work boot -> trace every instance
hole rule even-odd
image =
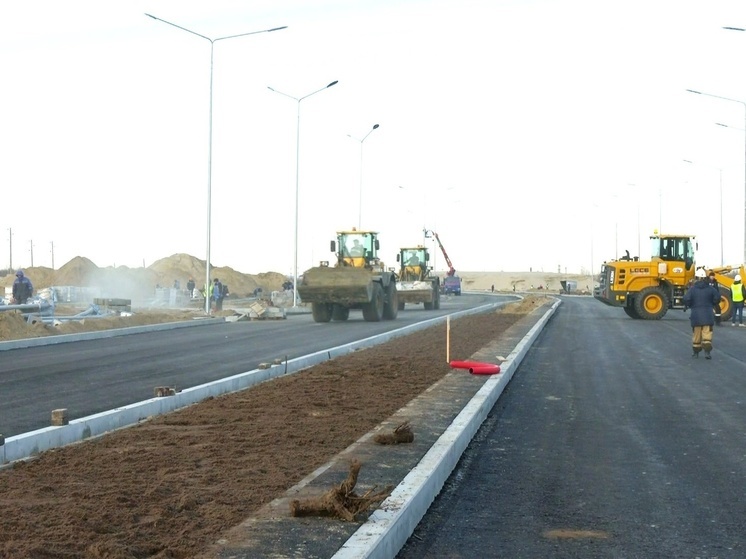
[[[692,357],[693,358],[698,358],[699,351],[695,350],[693,350]]]
[[[709,350],[708,352],[706,349],[705,354],[705,359],[711,360],[711,355]]]

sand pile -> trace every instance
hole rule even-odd
[[[36,292],[42,289],[53,286],[93,287],[101,289],[101,297],[129,298],[135,301],[153,297],[156,287],[174,287],[174,282],[178,280],[181,289],[186,289],[187,282],[190,277],[194,279],[198,288],[202,288],[205,281],[205,261],[186,254],[176,254],[157,261],[147,268],[130,268],[126,266],[100,268],[87,258],[77,256],[57,270],[43,267],[33,267],[23,270],[33,283]],[[283,274],[269,272],[256,275],[244,274],[229,267],[212,267],[211,278],[216,277],[229,286],[232,297],[250,297],[256,288],[269,292],[282,289],[282,284],[288,279]],[[0,284],[6,287],[11,286],[15,278],[14,274],[10,274],[0,280]]]

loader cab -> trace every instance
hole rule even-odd
[[[365,267],[377,260],[377,255],[380,247],[376,232],[364,231],[358,231],[354,228],[350,231],[342,231],[337,233],[337,240],[330,243],[330,250],[337,253],[339,263],[344,266]]]
[[[429,260],[429,254],[427,250],[424,246],[420,246],[412,248],[404,248],[400,249],[400,253],[397,257],[397,261],[403,266],[424,266]]]
[[[695,253],[697,246],[694,236],[685,236],[663,235],[654,234],[650,237],[651,241],[651,260],[655,261],[672,262],[683,262],[687,271],[691,270],[694,265],[695,259]]]
[[[400,265],[400,277],[405,281],[412,281],[423,280],[427,275],[429,269],[427,265],[429,261],[429,253],[426,247],[420,246],[408,248],[401,248],[399,253],[396,258]]]

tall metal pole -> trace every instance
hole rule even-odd
[[[361,225],[362,207],[363,173],[363,143],[368,136],[375,130],[379,128],[379,124],[374,124],[371,130],[361,139],[356,138],[348,133],[348,137],[352,138],[360,143],[360,157],[359,180],[359,209],[358,230],[362,229]]]
[[[210,281],[211,217],[211,188],[212,166],[212,146],[213,124],[213,99],[214,43],[218,41],[223,40],[285,29],[288,27],[286,26],[220,37],[213,39],[173,23],[147,13],[145,15],[155,20],[159,21],[187,32],[198,37],[205,39],[210,42],[210,71],[209,94],[209,112],[208,163],[207,198],[207,220],[205,290],[205,313],[210,315],[210,306],[209,293]]]
[[[725,266],[725,260],[723,257],[723,169],[717,169],[720,173],[720,267]]]
[[[687,92],[703,95],[729,101],[739,103],[744,107],[744,131],[745,135],[744,140],[744,232],[743,255],[743,260],[742,262],[746,264],[746,102],[739,100],[711,94],[689,89],[686,89]],[[736,28],[728,28],[726,29],[743,30]]]
[[[12,228],[9,228],[9,270],[11,271],[13,270],[12,249]]]
[[[292,96],[268,86],[269,90],[297,101],[296,151],[295,196],[294,246],[293,279],[293,308],[297,307],[298,300],[297,295],[298,265],[298,241],[299,219],[299,157],[300,135],[300,104],[302,100],[331,87],[337,84],[339,80],[335,80],[326,86],[299,98]]]

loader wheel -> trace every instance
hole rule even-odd
[[[664,290],[659,287],[646,287],[636,297],[634,303],[634,309],[640,318],[648,320],[659,320],[665,315],[668,309],[668,299]]]
[[[733,312],[733,304],[731,298],[731,291],[723,286],[719,287],[720,295],[720,300],[721,322],[725,322],[731,320]]]
[[[315,322],[322,323],[326,323],[330,321],[332,317],[332,305],[327,303],[312,303],[312,315]]]
[[[625,313],[631,318],[636,319],[640,319],[640,317],[635,310],[634,307],[630,307],[624,306],[626,307],[623,307]]]
[[[343,306],[338,304],[334,304],[332,310],[331,318],[336,321],[344,321],[348,320],[350,311],[349,307]]]
[[[364,320],[371,322],[378,322],[382,320],[384,305],[384,294],[383,289],[380,283],[374,283],[372,291],[372,296],[370,302],[362,305],[362,309]]]
[[[386,289],[386,294],[383,312],[383,318],[387,320],[393,320],[397,317],[399,308],[398,293],[395,282],[391,281]]]

